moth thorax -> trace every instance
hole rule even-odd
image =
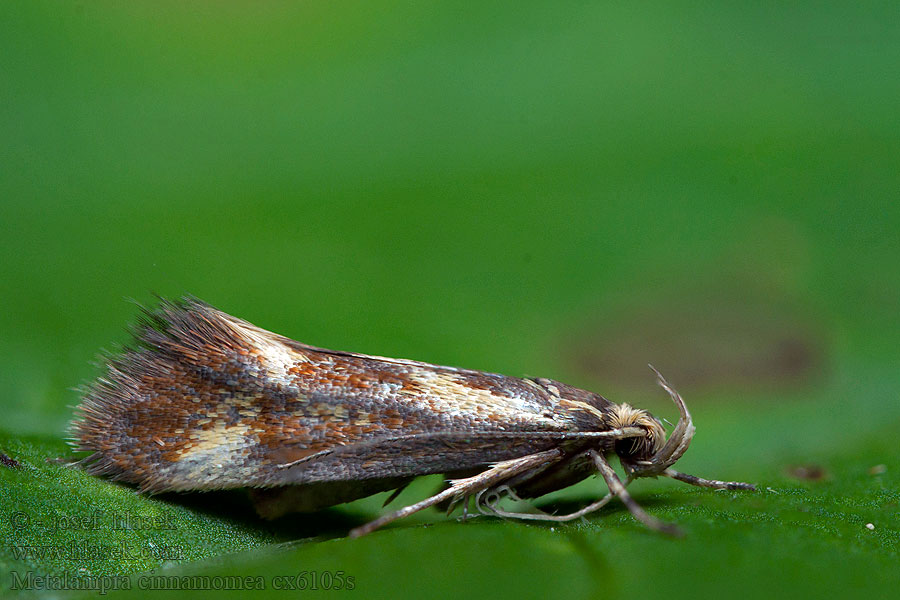
[[[633,408],[626,403],[614,405],[609,417],[609,423],[612,428],[634,427],[645,430],[645,435],[618,440],[615,445],[615,451],[618,456],[625,459],[636,460],[648,459],[658,452],[663,446],[665,441],[665,430],[659,421],[645,410]]]

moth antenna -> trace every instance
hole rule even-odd
[[[627,492],[625,486],[602,454],[590,449],[589,454],[606,482],[612,494],[619,497],[634,517],[651,529],[670,535],[678,537],[683,535],[682,530],[673,524],[665,522],[647,513]]]
[[[669,395],[678,408],[680,416],[675,428],[661,449],[648,460],[638,461],[627,466],[629,473],[635,477],[648,476],[656,476],[680,459],[687,450],[696,430],[690,414],[682,397],[666,380],[656,368],[648,364],[657,376],[657,382]]]
[[[690,484],[695,486],[718,489],[757,491],[756,485],[748,483],[740,482],[730,482],[706,479],[683,473],[667,468],[662,473],[662,475]]]

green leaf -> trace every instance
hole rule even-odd
[[[340,573],[342,591],[362,597],[780,598],[889,595],[900,588],[900,449],[900,309],[900,120],[900,49],[895,4],[765,4],[476,2],[256,3],[30,2],[0,4],[0,411],[0,568],[2,595],[35,595],[96,580],[131,585],[170,583],[196,588],[224,582],[180,577],[262,577],[266,596],[293,582],[304,595],[332,595]],[[242,491],[148,496],[66,465],[73,455],[63,441],[78,395],[72,388],[101,374],[89,361],[129,339],[124,328],[139,312],[125,297],[152,305],[154,292],[172,298],[187,292],[268,329],[319,346],[565,381],[672,418],[672,409],[644,365],[651,361],[684,394],[699,430],[679,469],[699,476],[757,482],[759,493],[714,493],[667,480],[636,481],[630,490],[648,511],[685,529],[685,538],[672,540],[643,528],[616,502],[581,522],[551,525],[423,512],[361,539],[345,539],[346,531],[382,513],[385,494],[313,514],[262,522]],[[595,478],[536,502],[544,510],[570,511],[606,492]],[[441,484],[432,476],[412,484],[391,506],[416,502]]]

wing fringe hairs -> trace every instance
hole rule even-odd
[[[165,491],[168,486],[154,475],[150,455],[159,454],[164,446],[159,437],[152,435],[154,426],[171,423],[161,406],[153,406],[154,402],[171,400],[169,393],[182,389],[197,392],[197,386],[183,385],[185,378],[193,372],[191,380],[213,377],[216,370],[222,368],[235,374],[245,370],[253,360],[241,361],[240,357],[250,357],[253,348],[261,343],[284,343],[287,339],[230,316],[193,297],[187,296],[178,300],[161,299],[157,309],[141,307],[142,313],[131,330],[132,341],[118,353],[108,352],[102,357],[107,372],[90,384],[81,388],[83,399],[70,430],[70,442],[77,452],[92,452],[79,462],[90,473],[139,484],[141,492]],[[158,448],[147,447],[147,438],[145,433]],[[157,420],[141,424],[141,417]],[[149,454],[141,459],[141,449]]]

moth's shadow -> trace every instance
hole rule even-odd
[[[218,519],[226,520],[242,526],[268,532],[279,541],[296,541],[302,539],[311,539],[322,540],[343,537],[353,528],[366,522],[366,519],[338,508],[328,508],[312,513],[292,513],[273,520],[264,519],[258,515],[246,489],[198,492],[164,493],[157,496],[159,500],[184,507],[194,512]]]
[[[290,513],[270,521],[259,516],[247,490],[239,489],[201,492],[165,493],[156,497],[160,500],[184,507],[191,511],[270,533],[277,541],[324,540],[345,537],[350,530],[367,522],[376,515],[365,516],[348,510],[343,506],[327,508],[311,513]],[[558,499],[530,504],[536,509],[549,515],[563,515],[573,513],[596,501],[595,497]],[[606,506],[585,518],[596,518],[604,514],[617,514],[628,511],[622,503],[614,499]],[[640,505],[646,509],[670,504],[665,498],[651,497],[641,500]],[[529,501],[525,501],[520,509],[529,512]],[[532,524],[542,523],[552,527],[554,522],[528,521]]]

